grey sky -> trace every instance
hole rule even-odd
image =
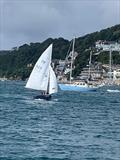
[[[19,46],[25,43],[36,42],[41,42],[50,37],[55,38],[62,37],[69,40],[73,38],[73,36],[79,37],[91,32],[98,31],[105,28],[110,27],[117,24],[120,24],[120,0],[0,0],[0,49],[11,49],[12,47]]]

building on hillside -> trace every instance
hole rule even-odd
[[[119,51],[120,53],[120,44],[116,42],[110,41],[104,41],[100,40],[96,42],[95,45],[96,48],[101,49],[104,51],[111,51],[109,50],[114,51]]]
[[[113,71],[113,79],[115,83],[115,84],[120,85],[120,68]]]
[[[92,79],[96,79],[94,80],[99,79],[101,79],[103,75],[104,71],[102,67],[102,64],[100,63],[96,63],[95,65],[91,65],[90,69],[89,67],[87,67],[83,68],[83,69],[77,78],[80,79],[85,80],[89,78],[90,77]]]
[[[71,68],[71,60],[74,60],[72,62],[73,66],[72,64],[72,69],[74,69],[75,68],[74,63],[75,60],[78,54],[77,52],[74,52],[73,57],[70,56],[72,56],[72,52],[70,52],[70,53],[68,56],[67,55],[65,60],[59,60],[55,70],[56,74],[57,74],[58,80],[62,80],[66,81],[67,80],[67,76],[70,72]]]

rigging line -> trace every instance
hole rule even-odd
[[[64,71],[66,64],[68,60],[68,57],[70,53],[70,51],[72,44],[72,40],[70,41],[70,45],[66,55],[64,67],[63,65],[62,75],[64,72]]]
[[[72,40],[71,40],[69,48],[66,56],[65,61],[69,60],[68,59],[68,58],[72,44]]]

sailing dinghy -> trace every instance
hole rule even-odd
[[[42,99],[49,100],[51,99],[51,95],[54,93],[58,92],[58,89],[56,76],[51,66],[52,49],[52,45],[53,47],[52,43],[42,54],[36,63],[32,71],[25,87],[28,88],[41,91],[41,95],[36,96],[33,98],[38,99]]]

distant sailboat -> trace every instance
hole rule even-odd
[[[85,82],[86,81],[82,82],[76,82],[72,81],[72,77],[73,63],[73,56],[74,52],[75,38],[73,40],[72,53],[71,58],[70,73],[70,81],[67,83],[60,83],[59,86],[61,90],[66,91],[77,91],[81,92],[92,91],[96,91],[98,87],[98,86],[93,85],[93,84]],[[90,55],[90,59],[89,66],[91,65],[91,53]],[[89,79],[90,77],[90,66],[89,68]]]
[[[116,89],[107,89],[107,92],[116,93],[120,92],[120,90]]]
[[[52,43],[43,53],[38,60],[35,65],[31,73],[26,85],[26,88],[28,88],[36,90],[40,90],[42,94],[35,97],[33,98],[37,99],[41,99],[50,100],[51,98],[51,94],[56,93],[58,91],[57,82],[56,76],[51,66],[52,49]]]

